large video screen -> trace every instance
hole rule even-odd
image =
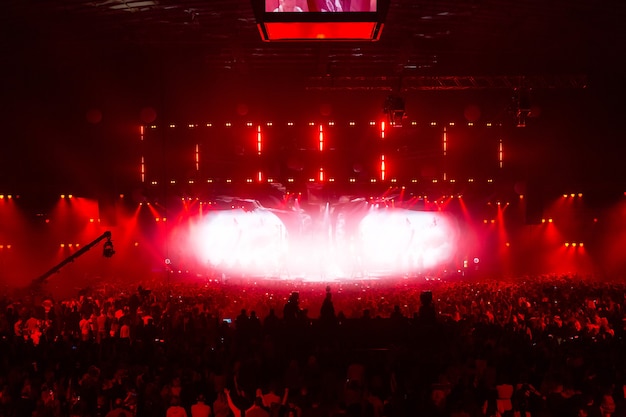
[[[261,36],[264,41],[315,40],[365,40],[374,41],[379,40],[388,4],[387,0],[254,0],[253,4]]]
[[[268,12],[346,12],[377,12],[377,0],[265,0],[265,11]]]

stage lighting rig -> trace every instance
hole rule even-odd
[[[383,107],[385,114],[387,114],[389,124],[393,126],[400,127],[402,126],[402,122],[405,117],[405,103],[403,98],[398,96],[390,95],[385,101]]]
[[[514,89],[512,108],[514,115],[516,119],[516,127],[526,127],[526,120],[529,115],[531,111],[531,107],[530,88],[519,87]]]

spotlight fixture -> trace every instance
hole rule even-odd
[[[115,253],[115,252],[112,241],[109,237],[105,243],[104,242],[103,249],[103,256],[108,258],[112,257]]]

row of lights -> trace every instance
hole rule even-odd
[[[563,198],[568,198],[583,197],[582,193],[577,194],[573,193],[571,194],[563,194]],[[456,198],[461,199],[463,195],[459,194],[457,195],[452,195],[448,196],[444,195],[440,198],[444,199],[448,198],[452,199]],[[59,196],[63,199],[73,199],[73,194],[62,194]],[[7,199],[12,199],[13,195],[8,195],[0,194],[0,200]],[[553,223],[553,218],[543,218],[540,223]],[[91,223],[100,222],[100,219],[90,218],[89,221]],[[427,195],[419,195],[418,198],[428,200]],[[187,198],[183,197],[181,201],[192,200],[192,198],[188,197]],[[499,207],[503,204],[498,200],[495,204]],[[315,182],[316,178],[309,178],[309,182]],[[334,182],[335,178],[329,178],[327,182]],[[249,178],[245,182],[250,183],[255,181]],[[268,178],[266,182],[271,183],[275,180]],[[294,179],[289,177],[288,182],[293,183]],[[473,184],[474,179],[469,178],[468,182]],[[120,193],[119,198],[122,199],[126,196]],[[524,195],[520,194],[518,199],[524,199]],[[350,178],[350,182],[356,182],[355,178]],[[226,183],[232,183],[232,179],[227,179]],[[151,185],[158,185],[157,181],[153,181]],[[375,179],[371,179],[372,184],[378,181]],[[390,180],[390,182],[395,183],[396,179],[395,178]],[[206,181],[211,183],[215,180],[210,179]],[[176,180],[173,180],[169,183],[176,184]],[[488,202],[487,205],[492,206],[493,202]],[[454,183],[456,180],[449,180],[450,183]],[[439,181],[435,179],[431,181],[435,183]],[[486,181],[490,183],[494,181],[490,179]],[[46,218],[46,223],[50,223],[50,220]],[[507,202],[503,205],[509,206],[509,202]],[[189,183],[192,184],[194,180],[190,180]],[[151,204],[147,201],[145,204],[149,205]],[[485,224],[489,222],[484,219]],[[411,182],[418,182],[415,179]],[[406,189],[405,185],[401,188]],[[594,222],[598,221],[595,217]],[[195,200],[199,200],[199,198],[195,198]],[[144,204],[142,201],[140,205]],[[19,196],[15,197],[19,199]],[[374,197],[370,197],[372,200]],[[211,204],[211,202],[205,204]],[[626,197],[626,192],[624,194]],[[442,205],[443,201],[441,201]]]
[[[584,247],[584,243],[582,242],[565,242],[564,245],[566,247],[571,247],[575,248],[576,247],[580,247],[580,248]],[[510,242],[506,242],[505,245],[507,248],[511,246]]]
[[[181,201],[199,201],[200,199],[199,197],[191,198],[193,197],[181,197]],[[202,201],[198,204],[203,205],[209,205],[218,204],[211,201],[207,202],[202,202]],[[148,202],[141,202],[140,205],[141,205],[145,204],[149,206],[151,204]],[[294,195],[297,194],[300,196],[302,195],[301,191],[300,193],[293,193]],[[287,192],[287,196],[291,193]],[[232,208],[236,208],[236,206],[232,206]],[[243,209],[243,206],[239,207]],[[372,197],[371,197],[369,198],[374,198]]]
[[[70,200],[75,198],[76,197],[72,194],[60,194],[60,199],[70,199]],[[123,194],[119,194],[119,198],[122,199],[126,196]]]
[[[98,218],[99,219],[94,218],[89,218],[89,223],[99,223],[102,221]],[[45,218],[44,222],[47,224],[48,224],[51,222],[49,218]],[[41,214],[38,214],[37,217],[42,217],[45,215]]]
[[[6,195],[4,194],[0,194],[0,200],[4,200],[5,199],[9,200],[14,198],[18,199],[20,195],[14,196],[10,194]],[[75,195],[71,194],[60,194],[60,199],[73,199]],[[120,198],[124,198],[124,194],[120,194],[119,196]],[[172,182],[175,183],[175,182],[176,181]]]
[[[435,184],[442,182],[446,182],[453,184],[457,182],[456,179],[446,179],[440,180],[435,178],[429,181]],[[271,183],[275,182],[275,179],[270,177],[265,180],[266,182]],[[472,183],[476,182],[474,178],[468,178],[466,183]],[[155,186],[159,184],[159,182],[153,179],[150,184]],[[213,183],[217,180],[209,178],[205,181],[208,183]],[[177,184],[177,180],[172,179],[168,182],[173,185]],[[396,183],[398,178],[392,178],[388,181],[392,183]],[[421,181],[415,178],[411,179],[411,183],[417,183]],[[485,181],[490,184],[494,183],[494,179],[490,178]],[[189,184],[195,184],[196,180],[191,179],[186,182]],[[354,177],[349,178],[349,182],[354,183],[357,181]],[[370,182],[374,183],[380,181],[376,178],[371,178]],[[287,181],[291,183],[295,182],[295,178],[288,178]],[[260,175],[256,182],[263,182],[262,175]],[[309,178],[310,183],[319,180],[314,178]],[[255,181],[247,177],[246,182],[250,183]],[[233,179],[226,179],[225,183],[232,183]],[[335,182],[335,178],[330,178],[327,181]],[[63,194],[61,198],[66,198]],[[582,194],[578,195],[582,197]],[[123,198],[123,195],[119,196]]]
[[[186,126],[191,129],[200,127],[200,124],[191,123]],[[245,126],[252,127],[259,125],[252,122],[246,122]],[[431,126],[437,126],[441,123],[434,121],[426,123]],[[329,126],[336,126],[336,121],[329,121],[325,123]],[[347,126],[356,126],[358,122],[354,121],[349,121]],[[269,121],[264,123],[266,126],[270,127],[274,126],[274,122]],[[375,121],[369,121],[367,124],[371,126],[375,126],[379,123]],[[225,122],[224,127],[232,127],[234,123],[230,122]],[[204,127],[213,127],[217,124],[211,123],[205,123]],[[321,124],[314,122],[308,122],[308,126],[315,126]],[[485,123],[485,127],[493,127],[494,123],[489,122]],[[294,126],[295,124],[292,120],[285,123],[288,126]],[[449,122],[446,124],[441,125],[454,126],[458,125],[454,122]],[[420,124],[416,121],[411,121],[410,126],[416,126]],[[466,125],[471,127],[477,125],[473,122],[467,122]],[[168,124],[169,128],[177,128],[175,123]],[[158,125],[149,125],[150,129],[157,129]]]
[[[566,247],[584,247],[584,242],[565,242],[564,245]],[[79,248],[81,245],[78,243],[73,244],[71,243],[65,244],[67,243],[60,243],[59,246],[61,248]],[[0,250],[9,250],[14,247],[10,244],[0,244]],[[134,242],[133,246],[138,247],[140,243]],[[505,245],[506,247],[510,247],[510,242],[506,242]],[[495,220],[492,219],[490,222],[495,224]],[[484,220],[485,224],[489,222],[488,220]],[[154,220],[159,221],[159,217]],[[165,221],[165,218],[162,220]]]
[[[456,198],[461,199],[463,194],[458,194],[456,195],[445,195],[441,196],[442,200],[447,198],[452,199]],[[563,194],[564,198],[570,197],[573,198],[577,196],[582,197],[582,192],[577,194]],[[63,199],[72,199],[75,197],[71,194],[62,194],[59,196]],[[553,218],[544,218],[540,221],[543,223],[553,223]],[[495,205],[500,206],[504,205],[506,207],[510,205],[510,202],[503,203],[496,200]],[[8,199],[13,199],[12,195],[6,195],[0,194],[0,200],[7,198]],[[89,223],[100,222],[100,219],[90,218]],[[419,195],[418,198],[428,199],[427,195]],[[253,179],[249,178],[245,181],[248,183],[254,183]],[[309,178],[309,182],[315,182],[316,178]],[[327,182],[334,182],[335,178],[329,178]],[[118,198],[122,199],[126,196],[120,193]],[[189,197],[183,197],[182,200],[193,200]],[[272,183],[274,180],[268,177],[267,182]],[[378,181],[377,179],[370,179],[373,184]],[[468,179],[468,183],[473,183],[475,179]],[[524,195],[520,194],[518,199],[524,199]],[[287,182],[293,183],[294,179],[290,178]],[[349,182],[356,182],[355,178],[351,178]],[[395,178],[390,180],[393,184],[397,181]],[[226,183],[232,183],[232,179],[227,179]],[[157,181],[153,181],[151,185],[158,185]],[[491,201],[486,204],[490,206],[494,204]],[[210,179],[206,181],[211,183],[215,180]],[[169,183],[176,184],[176,180],[173,180]],[[431,181],[435,183],[439,181],[435,179]],[[194,183],[193,180],[189,180],[190,184]],[[486,182],[491,183],[491,178]],[[449,182],[454,183],[454,180],[449,180]],[[406,187],[402,185],[402,189],[406,189]],[[144,203],[150,206],[150,202]],[[413,182],[417,182],[417,180],[413,180]],[[597,222],[596,218],[593,222]],[[140,205],[144,204],[142,201]],[[198,201],[198,198],[194,199]]]
[[[79,248],[81,245],[78,243],[60,243],[59,246],[61,248]],[[138,242],[134,242],[133,246],[138,248],[139,244]],[[10,249],[12,245],[8,245],[7,248]],[[4,246],[0,245],[0,250],[4,248],[2,247]]]
[[[410,198],[416,198],[437,204],[444,204],[446,199],[450,200],[463,198],[463,194],[449,195],[443,195],[439,198],[431,200],[427,195],[423,195],[421,194],[416,196],[411,193]],[[199,200],[199,197],[191,198],[193,197],[181,197],[181,201],[186,201]],[[542,218],[541,221],[542,224],[554,222],[553,218]],[[499,207],[501,206],[508,207],[510,202],[502,203],[498,201],[494,204]],[[102,221],[98,218],[89,218],[89,223],[99,223]],[[138,204],[141,206],[145,205],[150,206],[150,202],[145,201]],[[200,202],[200,204],[212,205],[212,202]],[[487,202],[487,206],[491,206],[495,203]],[[594,217],[593,222],[597,224],[598,219]],[[370,196],[369,200],[376,199],[377,197]],[[45,222],[50,224],[50,219],[46,218]],[[520,199],[524,199],[524,195],[519,195]],[[483,223],[489,223],[489,220],[484,220]],[[120,198],[124,198],[124,194],[120,194]],[[490,223],[494,223],[493,219]],[[329,179],[331,182],[333,179]],[[166,219],[162,220],[166,222]]]
[[[551,218],[542,218],[541,223],[543,224],[548,223],[552,223],[555,221]],[[596,223],[598,222],[598,218],[593,218],[593,222]]]
[[[565,198],[583,197],[583,193],[573,193],[571,194],[563,194],[564,199]],[[72,199],[74,198],[73,194],[61,194],[60,199]],[[15,198],[11,195],[0,194],[0,200],[7,199],[12,199]],[[251,178],[247,178],[245,183],[252,183],[256,181]],[[266,182],[271,183],[275,182],[275,178],[267,178]],[[477,182],[472,178],[468,178],[466,183],[472,183]],[[213,183],[217,180],[207,178],[206,183]],[[287,180],[290,184],[295,182],[295,178],[288,178]],[[356,178],[349,178],[349,183],[356,183]],[[369,182],[374,183],[380,181],[375,178],[371,178]],[[450,179],[446,181],[452,184],[456,183],[456,179]],[[439,183],[440,180],[436,179],[429,180],[434,184]],[[421,181],[417,179],[412,179],[410,183],[418,183]],[[397,183],[397,178],[391,178],[390,183]],[[314,182],[318,180],[315,178],[309,178],[308,182]],[[150,184],[154,186],[158,185],[158,181],[152,181]],[[327,182],[335,182],[335,178],[328,178]],[[175,180],[170,180],[170,184],[174,185],[178,182]],[[225,183],[232,183],[233,179],[226,179]],[[490,184],[494,182],[492,178],[485,181]],[[188,184],[194,184],[196,180],[188,180]],[[122,199],[126,196],[120,193],[118,198]],[[524,195],[520,193],[519,198],[523,199]],[[496,202],[497,206],[501,204],[500,202]],[[623,193],[626,197],[626,192]],[[19,196],[14,197],[19,199]],[[493,203],[489,202],[490,206]]]
[[[582,242],[565,242],[564,245],[566,247],[574,247],[572,248],[578,247],[582,248],[584,247],[584,243]],[[510,242],[506,242],[505,241],[504,246],[508,248],[511,247],[511,243]],[[490,222],[494,222],[493,220]]]
[[[264,180],[246,178],[245,182],[249,183],[262,182],[273,183],[277,180],[271,177],[270,177]],[[425,182],[430,182],[434,184],[441,182],[447,182],[454,185],[457,181],[454,179],[445,180],[433,179]],[[310,182],[314,182],[319,181],[319,178],[309,177],[307,181]],[[375,178],[370,178],[370,183],[376,183],[382,180]],[[325,180],[325,182],[335,182],[336,180],[333,176]],[[358,179],[352,177],[347,180],[351,183],[356,183]],[[155,186],[159,185],[159,181],[153,180],[149,185]],[[395,178],[390,178],[389,183],[397,183],[399,179]],[[206,183],[214,183],[218,181],[210,178],[206,180]],[[191,185],[196,183],[196,180],[191,179],[186,182]],[[177,185],[177,180],[170,180],[169,185]],[[476,183],[474,178],[467,179],[467,183]],[[295,182],[295,178],[287,178],[287,182],[291,183]],[[411,179],[411,183],[420,183],[421,181],[417,179]],[[494,179],[487,179],[486,183],[490,184],[494,183]],[[234,183],[231,178],[223,180],[227,183]],[[123,198],[122,194],[119,198]],[[523,196],[519,197],[523,199]]]
[[[420,200],[424,200],[427,202],[432,202],[436,204],[443,204],[446,202],[445,199],[462,199],[462,193],[457,195],[444,195],[439,199],[430,200],[428,196],[424,195],[413,196],[412,194],[410,198],[416,198]],[[181,197],[180,200],[184,202],[187,201],[198,201],[201,199],[198,197]],[[201,205],[213,205],[213,202],[209,201],[210,202],[200,202]],[[139,204],[140,206],[145,205],[150,206],[150,202],[140,202]],[[370,200],[376,200],[380,197],[371,196],[367,198]],[[234,205],[230,208],[243,208],[243,206],[234,206]],[[301,191],[300,193],[296,193],[300,196],[302,195]],[[396,201],[393,199],[389,201]]]
[[[64,249],[67,248],[73,249],[71,248],[77,249],[81,247],[81,243],[61,243],[60,242],[59,247]],[[0,244],[0,251],[13,249],[13,245],[11,244]],[[134,242],[132,246],[137,247],[139,246],[139,242]]]

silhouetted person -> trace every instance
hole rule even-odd
[[[420,323],[427,325],[432,325],[436,323],[436,311],[432,301],[432,292],[428,291],[423,291],[420,296],[421,305],[419,309],[419,315]]]
[[[324,323],[334,323],[336,319],[334,306],[332,300],[332,295],[331,290],[328,285],[326,288],[326,294],[320,310],[320,320]]]
[[[299,293],[294,291],[291,294],[288,300],[283,309],[283,318],[286,324],[291,324],[296,323],[299,319],[301,315],[301,311],[299,305]]]
[[[280,328],[280,319],[276,315],[274,308],[270,308],[268,314],[263,321],[263,332],[267,335],[274,337],[277,335]]]
[[[240,334],[247,335],[249,327],[249,318],[246,309],[241,309],[240,314],[236,317],[235,322],[235,327],[236,329]]]
[[[249,335],[252,339],[257,341],[261,340],[263,328],[262,329],[262,324],[259,318],[254,310],[251,310],[249,318]]]
[[[402,322],[406,319],[402,312],[399,305],[394,305],[394,308],[390,316],[390,319],[396,322]]]

